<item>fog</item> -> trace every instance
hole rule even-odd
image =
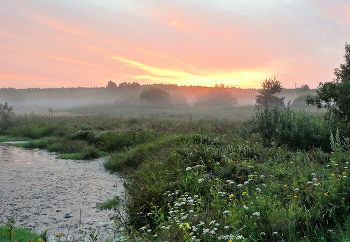
[[[257,89],[228,88],[222,85],[217,85],[214,87],[166,85],[161,84],[147,85],[141,85],[137,83],[121,83],[118,85],[110,81],[106,87],[82,88],[83,87],[71,88],[55,88],[41,89],[37,88],[23,89],[4,88],[0,89],[0,103],[6,102],[11,106],[13,106],[14,112],[21,114],[28,113],[42,114],[49,113],[49,110],[56,114],[65,112],[69,112],[73,109],[82,108],[86,111],[90,108],[96,110],[114,107],[113,110],[120,108],[132,108],[136,109],[151,108],[165,108],[170,109],[188,108],[200,106],[221,107],[228,107],[255,106],[255,97],[259,94]],[[170,94],[171,100],[171,104],[167,106],[161,106],[140,99],[141,92],[152,85]],[[315,95],[315,90],[298,88],[294,89],[284,89],[276,96],[285,97],[285,105],[289,102],[293,106],[293,101],[300,96]],[[304,105],[303,100],[297,105]]]

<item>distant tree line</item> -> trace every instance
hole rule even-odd
[[[197,96],[197,102],[195,102],[195,105],[200,106],[231,106],[235,104],[237,104],[237,98],[232,96],[232,92],[229,87],[228,87],[223,84],[219,84],[221,85],[216,84],[213,88],[210,89],[206,92],[202,94]]]

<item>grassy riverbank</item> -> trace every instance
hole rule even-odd
[[[5,226],[0,226],[0,240],[1,242],[14,241],[26,241],[39,242],[46,241],[47,236],[46,232],[40,233],[40,234],[30,230],[22,228],[15,227],[15,223],[17,223],[12,218],[8,218],[7,221],[3,222],[5,224],[0,224]]]
[[[109,154],[111,158],[104,164],[107,169],[123,173],[127,178],[126,187],[129,195],[124,201],[127,213],[127,219],[116,214],[114,218],[118,226],[124,230],[124,234],[119,241],[268,241],[350,241],[349,219],[350,189],[349,171],[350,145],[349,139],[343,137],[348,131],[348,127],[333,123],[320,116],[313,116],[301,111],[294,111],[287,108],[282,110],[264,110],[248,121],[226,120],[211,120],[132,118],[119,118],[95,116],[75,117],[57,117],[53,118],[38,116],[15,117],[13,126],[0,132],[11,137],[25,137],[32,141],[18,145],[30,148],[38,147],[66,155],[74,155],[81,154],[80,158],[89,159]]]

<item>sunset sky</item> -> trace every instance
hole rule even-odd
[[[259,88],[265,79],[276,77],[286,89],[307,84],[312,88],[316,88],[318,83],[332,81],[334,69],[344,62],[345,46],[346,41],[350,41],[350,0],[151,0],[0,0],[0,87],[28,88],[71,87],[96,87],[106,86],[109,79],[118,84],[122,82],[156,83],[211,86],[222,83],[231,86],[247,88]]]

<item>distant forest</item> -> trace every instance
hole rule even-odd
[[[222,84],[216,85],[212,87],[198,86],[179,86],[175,84],[150,84],[142,85],[136,82],[130,83],[125,82],[117,84],[115,82],[109,81],[105,87],[48,88],[29,88],[25,89],[5,88],[0,88],[0,103],[7,102],[15,108],[15,110],[23,112],[34,111],[43,111],[52,108],[61,110],[80,106],[99,105],[108,105],[136,107],[141,103],[145,103],[147,99],[140,99],[141,93],[146,90],[152,88],[166,93],[169,98],[171,106],[187,105],[210,106],[254,105],[256,96],[259,89],[246,89],[226,86]],[[292,101],[300,97],[303,104],[303,95],[313,95],[316,91],[310,89],[308,85],[304,85],[300,88],[290,89],[283,89],[279,95],[286,97],[285,102]],[[152,95],[157,93],[153,90]]]

